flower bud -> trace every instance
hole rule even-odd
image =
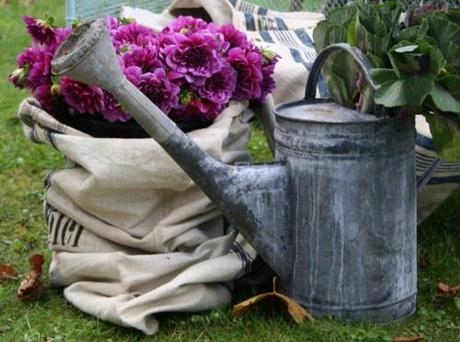
[[[51,87],[50,91],[51,95],[57,96],[55,95],[60,95],[61,93],[60,85],[58,84],[53,84]]]
[[[268,49],[264,48],[261,50],[262,54],[262,55],[265,61],[269,62],[272,61],[273,58],[275,58],[276,54],[272,51]]]
[[[191,101],[193,97],[192,92],[188,90],[185,89],[181,91],[179,95],[179,101],[181,105],[188,105]]]
[[[15,85],[16,87],[21,88],[25,87],[26,76],[26,70],[23,68],[17,68],[19,69],[15,69],[9,76],[9,81]]]

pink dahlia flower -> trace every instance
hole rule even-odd
[[[175,107],[178,105],[178,97],[180,90],[179,86],[170,81],[164,69],[159,68],[152,72],[143,74],[138,85],[140,90],[156,104],[163,112],[168,113]]]
[[[233,99],[238,100],[257,99],[262,96],[262,85],[263,75],[262,73],[263,59],[260,53],[254,48],[250,50],[244,50],[240,48],[233,48],[228,51],[227,58],[228,62],[238,71],[237,84]]]
[[[182,73],[188,82],[197,86],[203,86],[206,79],[221,69],[223,64],[223,60],[218,53],[221,46],[221,42],[217,41],[211,34],[202,34],[194,33],[188,36],[178,34],[174,34],[175,44],[167,45],[160,50],[164,55],[167,66],[177,72]]]
[[[17,63],[19,67],[26,71],[26,79],[25,86],[31,89],[34,89],[43,84],[51,84],[51,62],[53,54],[45,48],[39,47],[29,47],[17,56]]]
[[[47,84],[42,84],[35,89],[33,93],[34,97],[38,100],[43,108],[47,111],[51,112],[54,110],[56,99],[56,97],[52,95],[51,90],[51,85]]]
[[[262,68],[263,81],[262,82],[262,93],[260,97],[255,99],[259,101],[263,101],[267,95],[271,93],[276,86],[276,83],[273,77],[274,72],[276,64],[279,60],[280,56],[264,49],[262,52],[264,59],[264,64]]]
[[[172,111],[169,116],[173,119],[179,121],[193,121],[212,122],[219,114],[223,108],[223,106],[219,104],[213,102],[206,99],[201,99],[194,97],[186,105],[182,107]]]
[[[215,73],[209,78],[207,78],[204,85],[197,90],[200,96],[218,104],[224,104],[228,102],[232,96],[235,90],[237,78],[237,74],[234,68],[226,61],[221,70]]]
[[[113,30],[119,29],[118,28],[120,24],[119,21],[116,17],[111,16],[107,16],[106,18],[107,28],[109,31],[110,32]]]
[[[53,27],[48,23],[46,21],[34,18],[28,16],[23,17],[24,24],[25,22],[27,32],[30,34],[34,42],[41,44],[45,44],[46,45],[55,43],[55,35]]]
[[[54,50],[56,50],[59,45],[71,34],[72,30],[73,29],[67,28],[57,28],[54,30],[55,34],[55,43]]]
[[[60,87],[61,94],[64,96],[65,102],[77,112],[83,114],[98,114],[103,112],[105,108],[104,99],[104,93],[102,89],[98,87],[84,84],[67,77],[62,77]]]
[[[162,33],[174,33],[189,34],[198,31],[202,30],[206,30],[208,25],[205,21],[199,18],[195,18],[190,16],[180,16],[163,29]]]
[[[143,72],[150,72],[159,67],[161,67],[161,63],[158,59],[157,47],[153,45],[148,45],[142,48],[142,47],[133,46],[132,50],[130,50],[122,54],[121,57],[122,62],[125,68],[128,67],[135,66],[140,67]]]
[[[131,117],[131,115],[123,111],[122,107],[119,103],[110,93],[104,91],[104,109],[101,114],[107,121],[112,122],[127,122]]]
[[[140,83],[141,77],[143,73],[141,68],[138,66],[128,66],[130,67],[125,67],[123,71],[127,79],[137,87],[138,87],[139,83]]]
[[[225,42],[229,43],[229,48],[238,47],[244,49],[250,47],[250,43],[245,33],[237,29],[231,24],[224,25],[220,26],[215,24],[210,24],[210,28],[214,31],[222,34],[224,38]]]
[[[151,29],[141,25],[134,23],[130,23],[128,24],[119,26],[117,30],[113,31],[112,40],[114,46],[117,51],[125,46],[134,45],[140,47],[145,47],[149,45],[158,45],[158,34]]]

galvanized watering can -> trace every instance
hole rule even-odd
[[[60,75],[67,75],[82,82],[99,86],[112,93],[137,121],[171,156],[221,209],[230,222],[248,239],[268,265],[278,274],[281,290],[318,316],[331,315],[343,320],[368,320],[378,322],[387,322],[401,319],[414,312],[416,295],[416,188],[414,143],[415,137],[413,118],[382,118],[353,111],[327,101],[314,99],[315,87],[323,61],[333,50],[342,49],[351,53],[372,85],[366,70],[370,65],[360,51],[343,44],[330,47],[318,56],[309,78],[305,100],[280,105],[273,111],[276,118],[275,140],[277,161],[272,163],[239,165],[231,166],[217,161],[201,150],[157,107],[123,76],[103,19],[79,26],[58,50],[52,63],[53,73]]]

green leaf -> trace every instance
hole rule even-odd
[[[363,21],[365,22],[380,21],[376,17],[372,19],[366,18],[358,17],[356,23],[355,36],[356,42],[356,46],[364,52],[369,54],[369,52],[382,58],[386,54],[390,41],[390,37],[385,31],[385,26],[381,23],[376,27],[372,27],[374,25],[367,25],[372,26],[370,30]]]
[[[356,45],[367,54],[369,52],[377,56],[383,60],[384,59],[393,37],[401,29],[398,23],[401,11],[401,5],[396,1],[386,1],[382,4],[376,5],[366,1],[357,1],[358,9],[356,27]]]
[[[458,25],[460,25],[460,9],[458,8],[449,8],[448,12],[446,14],[450,21]]]
[[[57,26],[55,25],[55,21],[54,17],[50,16],[49,17],[46,13],[45,15],[45,19],[44,21],[47,26],[52,28],[56,28]]]
[[[336,43],[346,42],[347,33],[347,29],[345,27],[341,26],[333,25],[335,26],[331,26],[327,31],[327,35],[326,38],[329,43],[328,45]]]
[[[406,106],[412,108],[416,108],[421,107],[424,101],[434,86],[434,78],[427,76],[421,76],[415,75],[404,79],[387,82],[382,84],[379,89],[375,93],[375,102],[386,107],[391,107]]]
[[[403,54],[399,53],[395,53],[395,50],[401,47],[405,47],[408,42],[403,41],[394,46],[390,51],[388,55],[390,59],[391,64],[394,70],[398,76],[398,78],[402,78],[403,74],[413,74],[421,72],[421,67],[418,59],[421,57],[420,53],[415,54],[413,53],[407,53]]]
[[[436,13],[425,18],[422,25],[427,27],[427,35],[433,38],[431,43],[436,44],[439,48],[450,67],[458,71],[460,70],[460,26],[451,21],[442,13]]]
[[[411,42],[416,40],[417,38],[425,36],[426,32],[429,28],[426,26],[414,26],[403,29],[395,34],[394,39],[396,42],[403,41],[409,41]]]
[[[399,19],[400,19],[403,8],[400,0],[386,0],[381,6],[377,6],[378,12],[379,10],[380,15],[385,22],[388,28],[397,29],[399,28],[399,25],[395,25],[395,23],[399,23]]]
[[[351,20],[350,24],[348,25],[347,36],[347,43],[353,46],[356,45],[356,20]]]
[[[368,52],[366,56],[368,57],[374,66],[374,67],[378,68],[382,68],[386,66],[386,64],[384,60],[380,57],[376,55],[369,52]]]
[[[357,92],[356,85],[356,76],[358,69],[353,59],[346,52],[338,51],[333,54],[324,66],[324,74],[330,91],[332,96],[336,102],[347,107],[353,107],[354,103],[353,102]]]
[[[313,31],[313,39],[316,51],[319,52],[325,48],[329,43],[326,39],[327,35],[327,31],[330,26],[330,24],[327,20],[323,20],[318,23]]]
[[[375,68],[370,70],[370,74],[372,79],[378,84],[381,84],[389,82],[398,80],[398,76],[397,75],[393,69],[383,69]]]
[[[457,120],[436,114],[426,114],[426,118],[429,124],[435,146],[439,157],[444,160],[450,162],[460,162],[460,122],[457,117]]]
[[[357,10],[357,8],[355,5],[351,4],[346,6],[336,8],[328,14],[327,21],[334,24],[341,26],[347,25],[351,20],[355,18]]]
[[[331,71],[326,78],[327,86],[328,84],[328,89],[333,99],[338,103],[346,107],[350,106],[350,98],[348,89],[345,82],[343,78],[336,74]]]
[[[367,84],[366,84],[362,90],[360,92],[361,99],[361,103],[360,107],[356,106],[359,111],[367,113],[374,113],[375,111],[374,93],[371,87]]]
[[[440,13],[436,13],[425,18],[426,22],[428,26],[427,34],[435,39],[441,48],[441,50],[449,43],[453,42],[456,43],[460,43],[460,26],[450,21],[449,21],[447,17]]]
[[[457,309],[460,310],[460,297],[456,296],[458,297],[454,297],[454,303]]]
[[[445,112],[460,113],[460,101],[457,101],[446,89],[436,84],[429,94],[431,97],[435,105],[440,111]]]
[[[349,6],[339,7],[329,13],[326,20],[324,20],[318,23],[313,32],[313,39],[315,43],[315,47],[317,51],[320,51],[326,47],[334,43],[345,42],[347,41],[348,28],[351,22],[355,20],[356,12],[356,6],[351,5]]]
[[[426,40],[422,38],[418,38],[413,44],[406,41],[402,41],[392,47],[389,53],[390,61],[394,69],[400,78],[403,78],[403,75],[424,74],[431,74],[436,77],[440,72],[444,64],[444,59],[440,51],[437,47],[432,45]]]
[[[446,44],[442,50],[440,46],[441,51],[443,56],[447,63],[447,68],[455,73],[459,74],[460,72],[460,44],[456,44],[452,42]]]
[[[347,29],[343,26],[332,24],[326,21],[321,21],[314,30],[313,34],[313,38],[315,43],[315,48],[318,52],[322,50],[326,47],[332,44],[337,43],[346,42],[347,36]]]
[[[393,51],[397,52],[398,53],[412,52],[418,48],[418,45],[405,45],[407,46],[402,46],[394,49]]]
[[[404,80],[396,80],[398,81],[384,83],[375,93],[375,102],[382,105],[386,107],[395,107],[402,106],[408,104],[403,93],[404,87]]]
[[[449,75],[442,78],[438,81],[440,85],[450,93],[453,97],[459,101],[460,101],[460,75]]]
[[[365,27],[360,23],[358,18],[357,17],[357,21],[355,24],[355,43],[358,48],[364,52],[367,53],[369,49],[369,35]]]
[[[135,19],[133,18],[124,17],[120,17],[119,20],[122,25],[127,25],[135,22]]]

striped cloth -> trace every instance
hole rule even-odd
[[[423,116],[416,116],[416,123],[417,132],[416,141],[416,163],[417,179],[418,183],[425,181],[428,183],[418,192],[417,207],[418,222],[420,223],[432,213],[451,194],[460,187],[460,163],[444,162],[438,159],[435,148],[428,125]],[[427,176],[434,167],[435,170],[431,176]]]

